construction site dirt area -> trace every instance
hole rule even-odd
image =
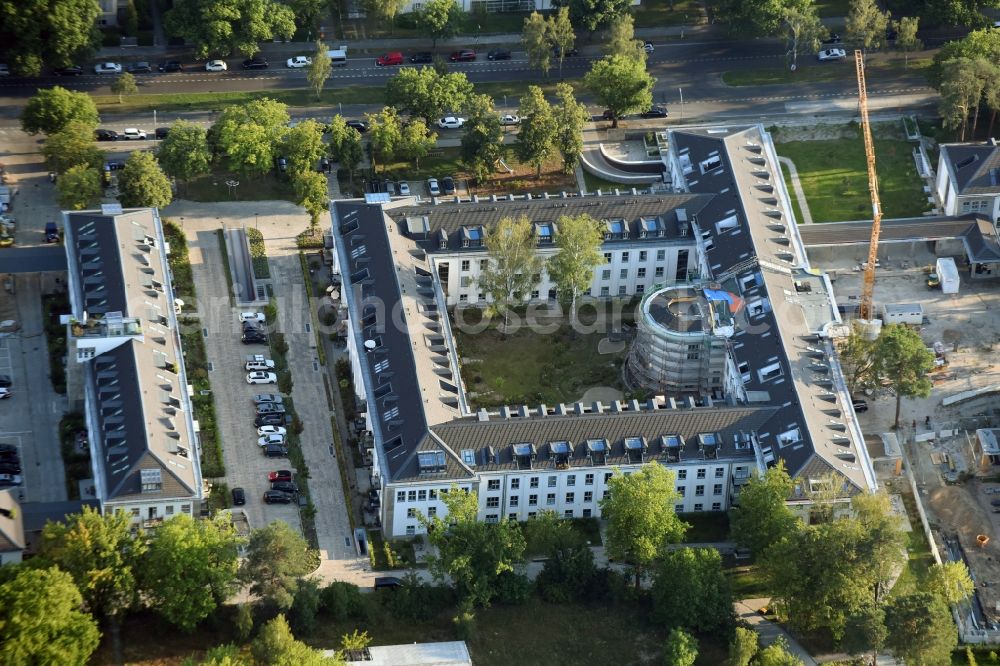
[[[938,360],[931,374],[933,385],[929,398],[903,399],[897,435],[902,443],[936,542],[944,559],[965,558],[976,586],[979,603],[968,609],[991,639],[1000,639],[1000,524],[1000,466],[991,464],[978,440],[976,429],[1000,427],[1000,362],[994,349],[1000,347],[1000,280],[971,280],[958,257],[961,275],[959,292],[945,295],[939,287],[928,287],[928,278],[937,258],[930,241],[880,245],[874,296],[874,312],[881,313],[887,304],[919,304],[923,311],[923,323],[913,326]],[[867,246],[809,249],[810,263],[830,274],[839,307],[845,319],[851,317],[862,291],[861,263],[866,260]],[[857,416],[864,432],[869,436],[893,431],[896,399],[891,395],[863,396],[870,408]],[[919,517],[909,516],[916,525]]]

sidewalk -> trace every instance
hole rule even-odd
[[[782,636],[787,643],[789,652],[798,658],[807,666],[816,666],[817,662],[801,645],[801,644],[779,625],[761,615],[759,611],[769,603],[770,599],[747,599],[736,601],[734,606],[738,619],[746,621],[758,634],[763,646],[769,646]]]

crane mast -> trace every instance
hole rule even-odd
[[[880,232],[882,212],[878,189],[875,155],[869,120],[863,52],[856,49],[854,53],[859,94],[861,124],[866,156],[869,187],[872,205],[873,217],[868,258],[864,270],[862,294],[859,311],[860,320],[870,321],[874,319],[873,304],[873,295],[875,279],[875,270]]]

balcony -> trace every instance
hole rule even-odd
[[[143,334],[141,322],[138,318],[104,317],[106,318],[92,318],[85,322],[81,322],[74,319],[70,321],[71,335],[76,338],[98,338],[139,336]]]

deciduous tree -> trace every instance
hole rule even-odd
[[[56,183],[59,204],[62,209],[71,210],[83,210],[94,206],[100,199],[103,191],[100,172],[94,167],[87,164],[79,164],[69,168],[58,179]]]
[[[383,170],[388,162],[396,156],[402,142],[402,132],[400,120],[394,107],[386,106],[376,113],[366,113],[366,119],[369,125],[369,141],[373,160],[376,164],[381,163]]]
[[[729,658],[727,666],[748,666],[756,655],[759,649],[759,641],[757,633],[752,629],[740,626],[735,629],[733,638],[729,644]]]
[[[51,135],[64,129],[73,121],[79,121],[89,126],[91,135],[99,120],[97,109],[92,97],[86,93],[69,91],[59,86],[39,90],[26,104],[21,116],[21,126],[24,131],[33,135],[40,133]]]
[[[848,617],[844,636],[841,642],[842,647],[849,655],[863,655],[867,663],[874,664],[878,653],[883,649],[887,636],[887,629],[885,623],[885,610],[880,606],[871,604],[863,607],[857,612]]]
[[[529,66],[541,70],[546,77],[550,69],[553,54],[548,33],[548,23],[542,15],[536,11],[527,16],[524,20],[521,42],[527,54]]]
[[[910,664],[925,666],[950,663],[951,653],[958,643],[957,631],[947,604],[939,596],[929,592],[917,592],[912,594],[894,598],[886,610],[886,624],[888,632],[886,644],[892,654]]]
[[[179,119],[173,123],[167,136],[160,142],[156,154],[161,167],[166,174],[185,183],[196,177],[209,173],[211,164],[211,153],[208,147],[205,130],[190,122]]]
[[[454,36],[458,33],[464,14],[460,5],[454,0],[428,0],[416,14],[416,23],[419,30],[432,38],[432,45],[435,49],[438,39],[446,39]]]
[[[783,19],[785,4],[785,0],[721,0],[717,9],[717,15],[720,20],[725,23],[731,32],[735,34],[752,37],[760,37],[774,35],[780,28]]]
[[[669,666],[694,666],[698,655],[698,641],[694,636],[680,628],[674,628],[670,632],[664,646],[664,665]]]
[[[83,666],[97,647],[100,634],[93,618],[81,610],[82,598],[71,576],[55,567],[40,569],[21,565],[13,577],[0,585],[0,661],[10,666],[28,666],[34,664],[59,664]]]
[[[655,560],[666,544],[679,542],[689,526],[677,516],[674,506],[681,498],[675,487],[675,473],[656,463],[645,465],[638,471],[626,476],[619,471],[608,481],[608,496],[601,501],[602,513],[607,522],[606,550],[612,559],[630,564],[636,569],[636,589],[639,588],[643,571]]]
[[[261,43],[280,37],[289,39],[295,34],[295,15],[290,7],[274,0],[175,0],[173,7],[165,13],[165,27],[168,35],[182,38],[194,47],[196,57],[202,59],[212,56],[225,56],[237,52],[249,57],[259,52]]]
[[[303,537],[282,521],[274,521],[266,526],[252,531],[240,572],[240,579],[250,586],[250,592],[281,609],[288,609],[291,605],[298,578],[314,570],[318,563],[317,553],[311,550]]]
[[[364,160],[364,151],[360,133],[345,124],[343,117],[339,115],[334,116],[329,126],[329,152],[331,159],[340,163],[347,171],[353,184],[353,175],[357,167]]]
[[[726,576],[722,568],[722,561],[718,551],[713,548],[682,548],[665,552],[655,566],[655,576],[652,590],[654,617],[664,626],[679,627],[701,634],[727,634],[735,624],[732,593]]]
[[[949,605],[956,604],[968,598],[974,593],[975,587],[964,562],[958,561],[949,561],[939,565],[937,564],[932,565],[928,573],[926,589],[938,595]]]
[[[521,119],[521,126],[514,144],[518,159],[536,167],[536,179],[541,176],[541,167],[556,149],[555,142],[558,128],[551,106],[538,86],[529,86],[527,94],[521,97],[519,111]]]
[[[428,558],[431,571],[438,580],[451,579],[460,599],[471,608],[477,605],[488,606],[498,592],[498,578],[506,572],[513,572],[515,566],[522,560],[525,547],[525,540],[520,526],[514,521],[504,519],[497,523],[488,523],[478,520],[478,497],[473,493],[467,493],[453,485],[443,498],[446,510],[445,515],[428,518],[418,512],[418,520],[428,531],[428,541],[438,549],[437,555]]]
[[[281,141],[288,129],[289,118],[286,105],[264,97],[239,106],[231,106],[224,109],[213,127],[217,137],[217,149],[227,157],[227,165],[231,171],[250,177],[263,175],[272,169]]]
[[[866,51],[880,48],[886,43],[886,33],[889,23],[889,12],[881,9],[875,0],[852,0],[846,23],[846,36],[848,41]]]
[[[567,0],[571,19],[574,25],[584,28],[592,34],[600,28],[609,24],[617,18],[629,12],[632,3],[628,0]]]
[[[594,269],[605,262],[601,247],[603,240],[603,234],[597,221],[589,215],[583,214],[578,216],[561,216],[556,225],[555,244],[558,250],[548,261],[547,269],[551,278],[556,285],[560,297],[570,305],[571,318],[575,321],[577,298],[590,287],[594,277]]]
[[[170,182],[151,153],[139,151],[134,151],[126,161],[125,167],[119,177],[120,202],[127,207],[164,207],[170,203],[173,195]]]
[[[294,637],[284,615],[280,615],[266,624],[251,645],[251,653],[256,664],[272,666],[341,666],[346,664],[339,655],[332,657],[325,657],[321,651],[311,648]]]
[[[590,115],[585,106],[576,100],[572,87],[568,84],[560,83],[556,85],[556,96],[558,103],[554,108],[557,129],[556,131],[555,144],[563,159],[563,172],[573,174],[579,161],[580,155],[583,149],[583,130],[586,124],[590,119]]]
[[[908,67],[908,58],[910,53],[916,51],[923,49],[923,42],[917,36],[920,18],[918,17],[903,17],[894,23],[897,34],[895,42],[895,48],[904,54],[904,68]]]
[[[794,488],[794,482],[789,476],[782,460],[776,466],[768,468],[764,475],[751,477],[746,485],[740,490],[739,505],[732,510],[731,519],[731,530],[733,539],[740,545],[750,549],[754,557],[760,558],[769,546],[795,531],[799,522],[798,518],[791,512],[786,503]]]
[[[775,642],[759,651],[757,657],[756,666],[804,666],[804,663],[790,652],[788,645],[784,637],[779,637]]]
[[[118,95],[118,101],[120,105],[123,101],[123,96],[135,94],[138,89],[135,76],[128,72],[124,72],[117,77],[112,83],[110,87],[112,93]]]
[[[489,258],[487,269],[479,274],[478,285],[492,299],[487,309],[491,316],[499,315],[504,317],[502,333],[506,333],[510,308],[524,300],[534,283],[534,275],[540,272],[543,262],[537,254],[532,222],[525,215],[519,218],[503,217],[495,227],[487,231],[485,243]]]
[[[291,180],[296,196],[296,201],[310,214],[310,227],[314,230],[323,212],[327,210],[330,198],[329,193],[329,184],[325,175],[315,170],[292,171]]]
[[[323,139],[322,126],[314,120],[308,119],[300,122],[286,132],[281,140],[281,154],[287,159],[288,171],[313,171],[317,168],[320,158],[325,154],[327,149]]]
[[[100,43],[100,34],[96,26],[102,11],[98,0],[0,0],[0,43],[11,46],[7,59],[13,73],[23,76],[40,76],[44,66],[61,67],[69,64],[77,58],[87,59]]]
[[[813,53],[819,48],[821,39],[828,35],[828,31],[821,22],[816,5],[810,0],[788,0],[784,12],[782,22],[787,34],[787,53],[793,70],[797,68],[797,58],[802,49]]]
[[[899,324],[891,324],[883,327],[877,340],[876,356],[878,360],[878,375],[885,378],[896,395],[895,425],[898,429],[902,398],[925,398],[929,395],[932,385],[927,373],[934,368],[934,353],[928,351],[919,334]]]
[[[862,327],[856,322],[852,322],[849,335],[841,340],[837,346],[837,350],[848,389],[851,394],[876,389],[879,384],[879,379],[876,374],[875,341],[867,338]]]
[[[949,41],[943,44],[933,59],[933,63],[928,72],[928,79],[934,87],[940,90],[942,82],[948,78],[944,68],[944,63],[956,58],[983,58],[990,62],[1000,62],[1000,30],[990,29],[973,30],[961,40]]]
[[[324,0],[285,0],[285,2],[292,11],[297,23],[304,28],[311,35],[318,34],[320,27],[320,23],[324,13],[330,11],[330,5]]]
[[[140,576],[145,598],[150,607],[169,622],[185,632],[191,632],[200,621],[210,616],[236,589],[238,566],[238,547],[244,540],[237,535],[230,516],[224,514],[210,520],[196,520],[183,513],[166,522],[152,533]]]
[[[51,135],[46,140],[41,149],[50,170],[60,174],[65,173],[71,166],[82,165],[99,169],[104,160],[104,153],[98,148],[94,139],[93,128],[89,123],[77,120],[72,120],[62,130]]]
[[[442,73],[431,67],[416,68],[404,67],[388,81],[386,89],[386,104],[417,117],[423,118],[428,124],[440,117],[446,110],[458,112],[465,108],[474,90],[464,72]]]
[[[395,19],[398,14],[407,5],[407,0],[364,0],[364,5],[368,14],[382,21],[390,27],[390,33]]]
[[[492,175],[499,160],[503,158],[505,152],[504,143],[504,131],[493,105],[493,99],[487,95],[473,95],[467,107],[467,117],[461,141],[461,149],[462,161],[473,174],[477,182],[483,183]]]
[[[567,54],[573,48],[576,37],[570,18],[568,7],[563,6],[547,18],[547,32],[550,45],[554,50],[558,61],[560,78],[562,78],[562,67]]]
[[[652,107],[652,88],[656,80],[647,73],[644,58],[632,58],[615,54],[596,62],[584,78],[584,84],[590,91],[613,115],[613,126],[617,127],[618,119],[627,113],[642,112]]]
[[[634,19],[631,14],[627,13],[618,17],[610,23],[605,44],[605,53],[610,56],[619,55],[631,58],[641,58],[645,59],[646,55],[644,50],[642,41],[635,38],[634,31]]]
[[[401,125],[398,149],[398,153],[403,159],[413,162],[418,169],[420,161],[437,145],[438,133],[430,131],[422,119],[413,119],[406,123]]]
[[[320,99],[325,83],[330,76],[332,71],[332,63],[330,58],[327,54],[328,50],[328,46],[321,41],[317,41],[315,47],[311,62],[307,71],[307,81],[314,92],[318,101]]]

